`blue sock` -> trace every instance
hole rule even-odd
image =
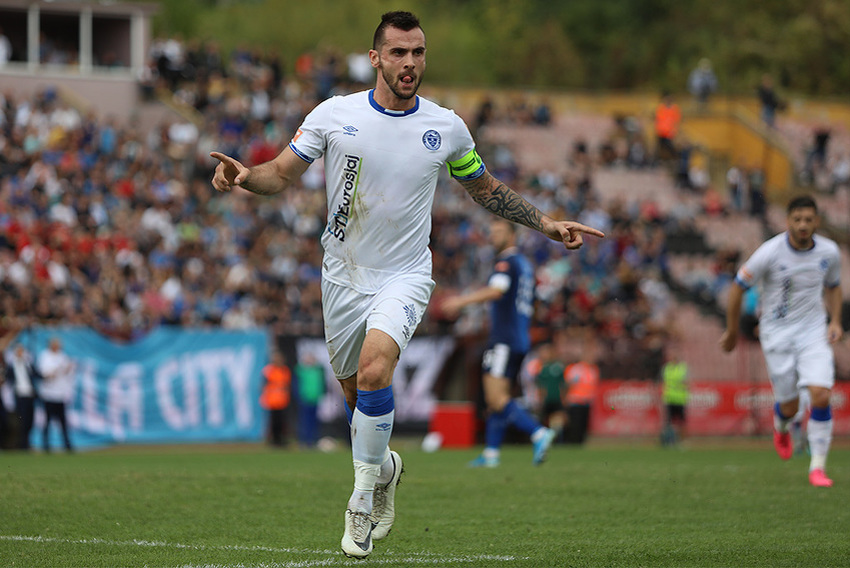
[[[347,419],[349,426],[352,424],[353,411],[350,407],[344,395],[343,398],[343,405],[347,418]]]
[[[487,418],[485,428],[485,448],[499,449],[501,447],[507,427],[507,423],[504,409],[499,412],[491,412]]]
[[[779,419],[784,421],[789,419],[791,417],[787,417],[783,415],[780,404],[777,401],[774,406],[774,411],[776,415]]]
[[[541,427],[540,423],[536,420],[523,408],[517,403],[515,399],[511,399],[502,412],[506,415],[506,423],[513,426],[526,433],[531,434]]]
[[[394,401],[392,385],[378,390],[372,391],[357,390],[357,397],[356,408],[364,414],[368,416],[379,416],[388,414],[394,410]]]
[[[832,419],[830,405],[825,407],[812,407],[810,416],[812,420],[823,422],[828,421]]]
[[[358,390],[358,397],[355,411],[352,418],[352,447],[353,459],[359,461],[380,466],[385,461],[386,453],[394,421],[394,402],[392,386],[374,391],[364,391]]]

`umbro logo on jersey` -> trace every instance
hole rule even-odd
[[[438,150],[441,145],[441,136],[438,131],[432,130],[427,130],[423,135],[422,140],[425,147],[430,150]]]
[[[350,125],[343,126],[344,134],[352,136],[355,136],[357,131],[359,130],[355,127]]]

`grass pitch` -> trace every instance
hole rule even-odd
[[[2,521],[0,528],[0,566],[51,567],[284,567],[385,566],[564,567],[568,566],[651,567],[850,566],[850,451],[835,447],[827,465],[836,487],[818,490],[807,485],[807,457],[781,462],[774,453],[769,439],[748,443],[694,443],[685,451],[598,443],[584,448],[555,447],[546,465],[532,467],[530,446],[507,446],[499,469],[473,470],[465,466],[478,450],[421,453],[413,443],[393,442],[404,458],[406,471],[397,494],[397,521],[392,533],[365,561],[347,560],[339,550],[343,513],[353,479],[347,447],[333,453],[272,451],[260,446],[121,448],[75,455],[40,455],[0,454]]]

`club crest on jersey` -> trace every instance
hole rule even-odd
[[[422,139],[423,143],[426,148],[430,150],[438,150],[441,145],[441,135],[437,131],[433,130],[429,130],[424,133]]]

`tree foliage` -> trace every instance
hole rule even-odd
[[[850,90],[850,0],[784,0],[780,2],[745,0],[408,0],[403,7],[419,14],[429,41],[429,80],[444,83],[491,86],[603,89],[684,89],[689,72],[703,56],[711,59],[724,93],[750,93],[762,74],[773,74],[783,88],[808,95],[842,95]],[[159,0],[163,8],[155,21],[156,33],[219,41],[226,51],[242,44],[277,49],[290,66],[299,53],[333,47],[343,53],[369,50],[372,32],[383,12],[401,7],[390,0],[313,0],[306,2],[283,0]]]

